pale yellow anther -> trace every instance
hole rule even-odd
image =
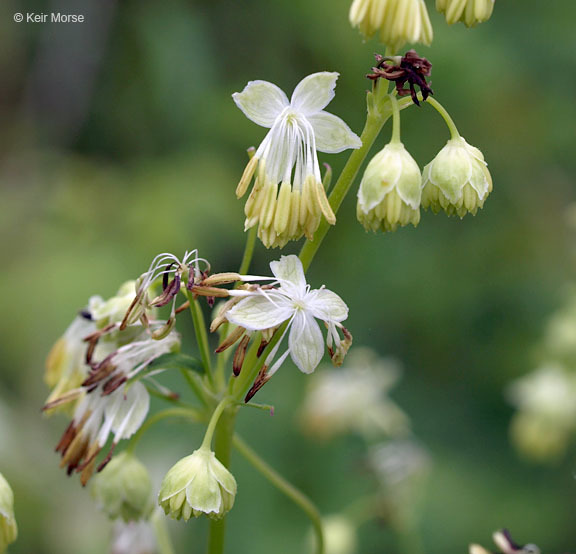
[[[258,158],[255,156],[250,159],[250,160],[246,166],[236,190],[236,194],[237,198],[241,198],[245,193],[251,181],[258,163]]]
[[[316,181],[315,184],[316,199],[321,210],[324,216],[329,224],[334,225],[336,221],[335,215],[327,199],[325,190],[321,182]]]
[[[288,225],[291,211],[291,197],[292,195],[290,183],[284,181],[281,185],[277,201],[275,218],[274,219],[274,230],[280,235],[285,232]]]

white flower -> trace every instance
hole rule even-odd
[[[88,377],[79,388],[73,390],[54,402],[58,405],[77,401],[72,422],[64,433],[56,449],[62,455],[61,466],[67,466],[68,472],[81,471],[81,481],[84,485],[92,475],[98,455],[107,442],[110,435],[114,437],[109,454],[98,467],[99,472],[110,459],[113,449],[120,440],[129,438],[140,428],[148,412],[150,399],[146,388],[140,381],[125,383],[136,378],[150,363],[163,354],[170,352],[179,346],[180,336],[172,330],[163,340],[154,340],[145,335],[146,338],[124,345],[98,363],[94,363]]]
[[[107,300],[99,296],[92,296],[89,300],[88,305],[72,322],[63,335],[53,346],[47,358],[46,363],[45,382],[53,390],[45,403],[49,404],[81,385],[88,375],[90,368],[86,360],[86,356],[88,345],[85,338],[111,325],[118,324],[122,321],[124,314],[134,299],[134,281],[127,281],[120,288],[116,294]],[[120,337],[118,332],[109,332],[102,335],[92,353],[93,357],[103,358],[110,354],[118,348],[118,340],[126,341],[126,336]]]
[[[209,448],[201,447],[190,455],[182,459],[173,466],[165,476],[161,485],[158,500],[165,513],[176,519],[188,520],[191,516],[198,517],[205,514],[214,519],[220,519],[232,508],[237,490],[237,485],[233,476]]]
[[[316,318],[324,321],[328,326],[327,342],[328,348],[338,351],[340,346],[340,339],[337,328],[342,328],[341,322],[348,317],[348,307],[338,295],[324,288],[311,290],[306,281],[302,265],[298,257],[294,255],[281,257],[279,261],[270,262],[270,267],[279,286],[270,290],[260,289],[253,291],[230,291],[230,295],[247,296],[226,313],[227,320],[250,331],[261,331],[277,327],[284,322],[289,322],[284,333],[289,332],[288,347],[268,372],[269,377],[277,370],[289,354],[293,361],[303,373],[312,373],[324,354],[324,339]],[[281,339],[264,364],[268,367],[281,345]]]
[[[275,85],[265,81],[250,81],[242,92],[233,94],[234,101],[248,118],[259,125],[270,129],[246,168],[236,191],[238,198],[244,195],[257,168],[255,184],[246,204],[246,229],[258,224],[258,236],[267,247],[283,246],[290,240],[296,240],[305,235],[310,239],[316,230],[323,215],[330,224],[335,224],[335,216],[328,202],[323,185],[316,150],[327,153],[338,153],[349,148],[360,148],[361,141],[340,118],[323,110],[332,99],[338,73],[320,72],[305,77],[297,86],[289,100],[284,92]]]
[[[394,521],[395,526],[407,528],[414,525],[431,468],[431,458],[427,451],[414,440],[404,439],[391,441],[375,446],[370,450],[369,459],[370,464],[382,488],[382,500],[385,507],[385,511]]]
[[[144,421],[148,412],[150,400],[149,394],[144,385],[138,381],[127,388],[119,388],[110,394],[104,394],[100,385],[85,395],[76,408],[73,420],[63,435],[55,450],[62,454],[61,467],[66,466],[69,474],[73,471],[81,471],[81,484],[86,484],[94,470],[97,456],[107,442],[110,435],[113,435],[113,442],[108,455],[103,462],[98,466],[98,470],[103,469],[109,460],[116,445],[120,440],[129,438],[138,430]]]
[[[521,453],[537,461],[550,461],[558,458],[563,454],[570,439],[576,430],[576,376],[559,365],[546,365],[513,382],[508,391],[509,400],[519,409],[511,422],[511,435]]]
[[[353,431],[361,432],[371,437],[383,434],[390,435],[401,435],[409,430],[409,420],[404,413],[386,394],[399,379],[399,370],[393,362],[380,359],[369,349],[355,348],[347,358],[345,367],[337,371],[321,371],[315,374],[310,384],[301,419],[305,430],[323,437],[329,437],[338,433]]]

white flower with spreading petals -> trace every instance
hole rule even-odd
[[[280,366],[289,354],[298,368],[305,373],[312,373],[319,363],[324,353],[324,339],[316,318],[324,321],[328,326],[327,344],[332,353],[340,353],[341,341],[336,328],[342,328],[341,322],[348,317],[348,307],[338,295],[324,288],[311,290],[306,281],[302,264],[297,256],[291,254],[269,264],[279,286],[271,289],[258,289],[253,291],[231,290],[230,295],[247,296],[226,313],[227,320],[250,331],[260,331],[276,327],[288,321],[283,337],[289,330],[288,348],[268,371],[267,376],[271,376]],[[265,361],[265,366],[269,366],[280,346],[282,338]],[[251,280],[255,278],[246,277]]]
[[[282,90],[272,83],[264,81],[250,81],[242,92],[233,94],[234,101],[248,118],[259,125],[270,129],[246,168],[236,191],[238,198],[244,195],[257,169],[255,183],[245,207],[246,229],[258,224],[258,235],[266,247],[282,246],[290,240],[296,240],[305,235],[311,239],[323,215],[330,224],[335,224],[335,216],[328,202],[322,182],[316,150],[327,153],[338,153],[350,148],[360,148],[361,142],[342,119],[323,110],[334,96],[334,90],[338,74],[333,72],[319,72],[306,77],[297,85],[290,100]]]

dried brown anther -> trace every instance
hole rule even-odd
[[[260,371],[253,384],[251,388],[248,392],[244,400],[246,404],[251,400],[260,389],[267,383],[270,378],[267,374],[268,368],[265,364]]]
[[[397,92],[399,96],[406,96],[410,94],[414,103],[420,106],[415,86],[419,86],[422,96],[423,102],[427,99],[429,95],[433,95],[433,91],[427,82],[425,77],[429,77],[431,73],[432,64],[425,58],[418,56],[415,50],[410,50],[403,56],[385,57],[375,53],[377,65],[371,69],[373,72],[367,75],[367,78],[376,81],[381,78],[386,79],[395,83]],[[407,82],[409,86],[408,90],[403,87]]]

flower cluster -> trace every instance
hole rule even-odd
[[[197,255],[197,251],[190,251],[181,260],[171,254],[161,254],[154,259],[149,269],[136,281],[128,282],[121,287],[117,295],[106,301],[93,296],[52,350],[47,361],[46,380],[52,390],[45,407],[47,413],[64,406],[74,415],[56,448],[62,457],[61,465],[67,467],[68,472],[81,471],[81,483],[86,483],[97,466],[98,472],[106,466],[117,443],[132,436],[142,424],[148,412],[150,399],[146,386],[140,380],[151,363],[161,356],[179,350],[180,336],[174,328],[177,295],[183,290],[188,298],[227,296],[229,291],[218,286],[237,280],[236,274],[221,274],[209,275],[209,264]],[[96,458],[110,438],[114,437],[108,455],[97,465]],[[158,309],[171,303],[168,320],[157,319]],[[147,380],[159,388],[148,373]],[[201,271],[199,263],[206,265]]]
[[[326,196],[320,173],[317,151],[328,153],[337,153],[349,148],[360,148],[361,141],[340,118],[323,110],[334,96],[337,73],[321,72],[306,76],[297,86],[289,100],[283,91],[273,84],[265,81],[250,81],[242,92],[232,95],[236,104],[250,120],[270,130],[249,162],[239,183],[236,193],[239,198],[243,196],[255,175],[255,182],[245,207],[246,220],[245,229],[258,225],[258,236],[266,247],[281,247],[291,240],[296,240],[305,235],[311,240],[323,216],[330,225],[335,223],[335,216]]]
[[[448,119],[453,136],[421,174],[418,165],[400,141],[399,114],[396,100],[390,96],[395,115],[392,139],[369,163],[362,178],[358,193],[357,216],[366,229],[372,231],[394,231],[399,226],[410,224],[416,226],[420,220],[420,208],[429,209],[436,213],[442,210],[448,215],[458,215],[461,219],[468,213],[476,214],[477,210],[482,207],[488,195],[492,190],[492,180],[482,153],[476,148],[468,144],[456,131],[453,122]],[[443,114],[443,109],[434,100],[434,105]]]

